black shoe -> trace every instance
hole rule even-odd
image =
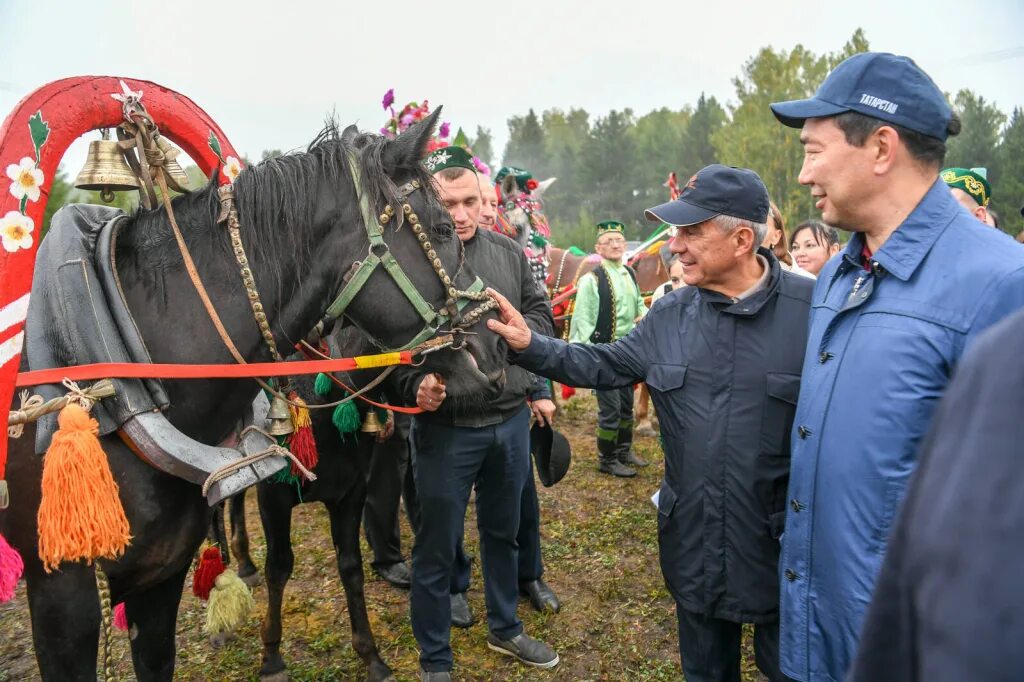
[[[451,676],[449,671],[440,671],[430,672],[426,671],[421,668],[420,671],[420,682],[451,682]]]
[[[598,470],[603,473],[619,477],[627,478],[636,476],[636,471],[632,468],[621,463],[617,460],[600,460]]]
[[[450,594],[451,610],[451,624],[456,627],[463,628],[468,628],[475,623],[475,617],[464,593]]]
[[[411,584],[411,574],[408,565],[404,561],[384,566],[374,566],[373,569],[376,574],[385,581],[396,587],[404,589],[408,589]]]
[[[520,593],[528,598],[532,606],[536,611],[541,612],[547,610],[557,614],[560,609],[560,602],[558,598],[551,588],[541,579],[536,579],[538,580],[525,582],[520,584]]]
[[[623,454],[619,454],[618,460],[621,463],[628,466],[639,467],[646,467],[649,463],[638,456],[632,448],[630,448]]]
[[[546,644],[527,635],[522,633],[508,640],[499,639],[492,633],[488,633],[487,645],[491,650],[514,657],[521,662],[531,666],[547,669],[556,666],[559,662],[559,656]]]

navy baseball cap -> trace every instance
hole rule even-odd
[[[661,222],[674,226],[686,226],[698,224],[720,215],[726,215],[756,223],[766,223],[769,211],[769,197],[766,187],[758,175],[752,170],[713,164],[702,169],[688,181],[677,199],[646,210],[645,217],[650,221]]]
[[[801,128],[806,119],[832,116],[852,110],[944,141],[948,135],[947,128],[952,116],[952,110],[942,92],[926,73],[909,58],[888,53],[868,52],[851,56],[835,67],[811,98],[770,104],[770,108],[779,121],[788,127]]]

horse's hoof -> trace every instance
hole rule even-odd
[[[286,670],[282,670],[275,673],[265,674],[260,673],[260,678],[261,682],[288,682],[289,678],[288,674]]]
[[[258,571],[251,574],[243,576],[239,576],[246,585],[250,587],[255,587],[262,584],[263,580],[261,575]]]

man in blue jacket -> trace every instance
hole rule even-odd
[[[649,210],[646,217],[675,226],[671,249],[682,264],[685,286],[664,296],[627,336],[613,343],[569,344],[531,332],[521,315],[496,292],[505,325],[490,320],[489,327],[503,335],[521,367],[570,385],[612,389],[646,380],[659,415],[665,446],[665,478],[657,499],[661,571],[676,602],[682,665],[687,682],[739,682],[741,623],[753,623],[756,665],[773,682],[787,682],[778,662],[778,542],[785,516],[791,427],[795,410],[813,281],[782,270],[772,252],[759,246],[765,238],[769,203],[767,190],[754,171],[711,165],[698,172],[676,200]]]
[[[957,203],[940,177],[947,137],[961,128],[940,89],[911,59],[883,53],[862,53],[836,66],[811,99],[772,104],[772,111],[783,124],[800,129],[805,158],[798,180],[808,185],[825,222],[853,233],[846,249],[826,264],[816,282],[798,407],[794,427],[788,513],[781,560],[781,669],[798,680],[833,682],[842,680],[855,652],[863,617],[879,572],[891,526],[916,463],[916,452],[961,354],[983,330],[1024,305],[1024,250],[1012,248],[1009,237],[978,222]]]

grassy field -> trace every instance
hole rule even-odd
[[[527,632],[550,643],[561,655],[561,664],[553,671],[530,670],[485,648],[486,630],[480,563],[475,561],[469,599],[479,619],[471,629],[453,631],[456,680],[622,680],[657,681],[682,679],[678,658],[674,604],[662,581],[657,554],[656,512],[649,499],[660,483],[664,460],[656,438],[640,438],[637,453],[653,463],[632,480],[615,479],[598,473],[593,435],[596,406],[591,396],[574,399],[560,415],[560,426],[573,444],[573,465],[565,479],[551,489],[540,487],[545,578],[564,602],[560,614],[537,614],[524,601],[519,607]],[[304,505],[297,510],[292,534],[298,560],[285,596],[283,653],[293,681],[363,680],[364,668],[352,648],[343,592],[335,569],[326,513],[320,505]],[[260,659],[259,623],[265,606],[265,588],[255,588],[257,608],[233,642],[214,651],[202,635],[203,605],[188,591],[183,598],[178,621],[178,656],[176,680],[256,680]],[[382,582],[371,573],[364,544],[367,601],[372,625],[381,654],[400,681],[418,680],[417,647],[409,625],[407,593]],[[23,584],[16,599],[0,608],[0,682],[37,678]],[[115,672],[120,680],[132,679],[127,633],[117,633],[114,646]],[[264,549],[254,497],[250,494],[249,521],[255,561],[262,566]],[[745,641],[744,682],[763,679],[755,670],[748,636]],[[477,535],[471,511],[466,539],[467,552],[477,555]],[[403,525],[403,543],[411,548],[409,529]]]

